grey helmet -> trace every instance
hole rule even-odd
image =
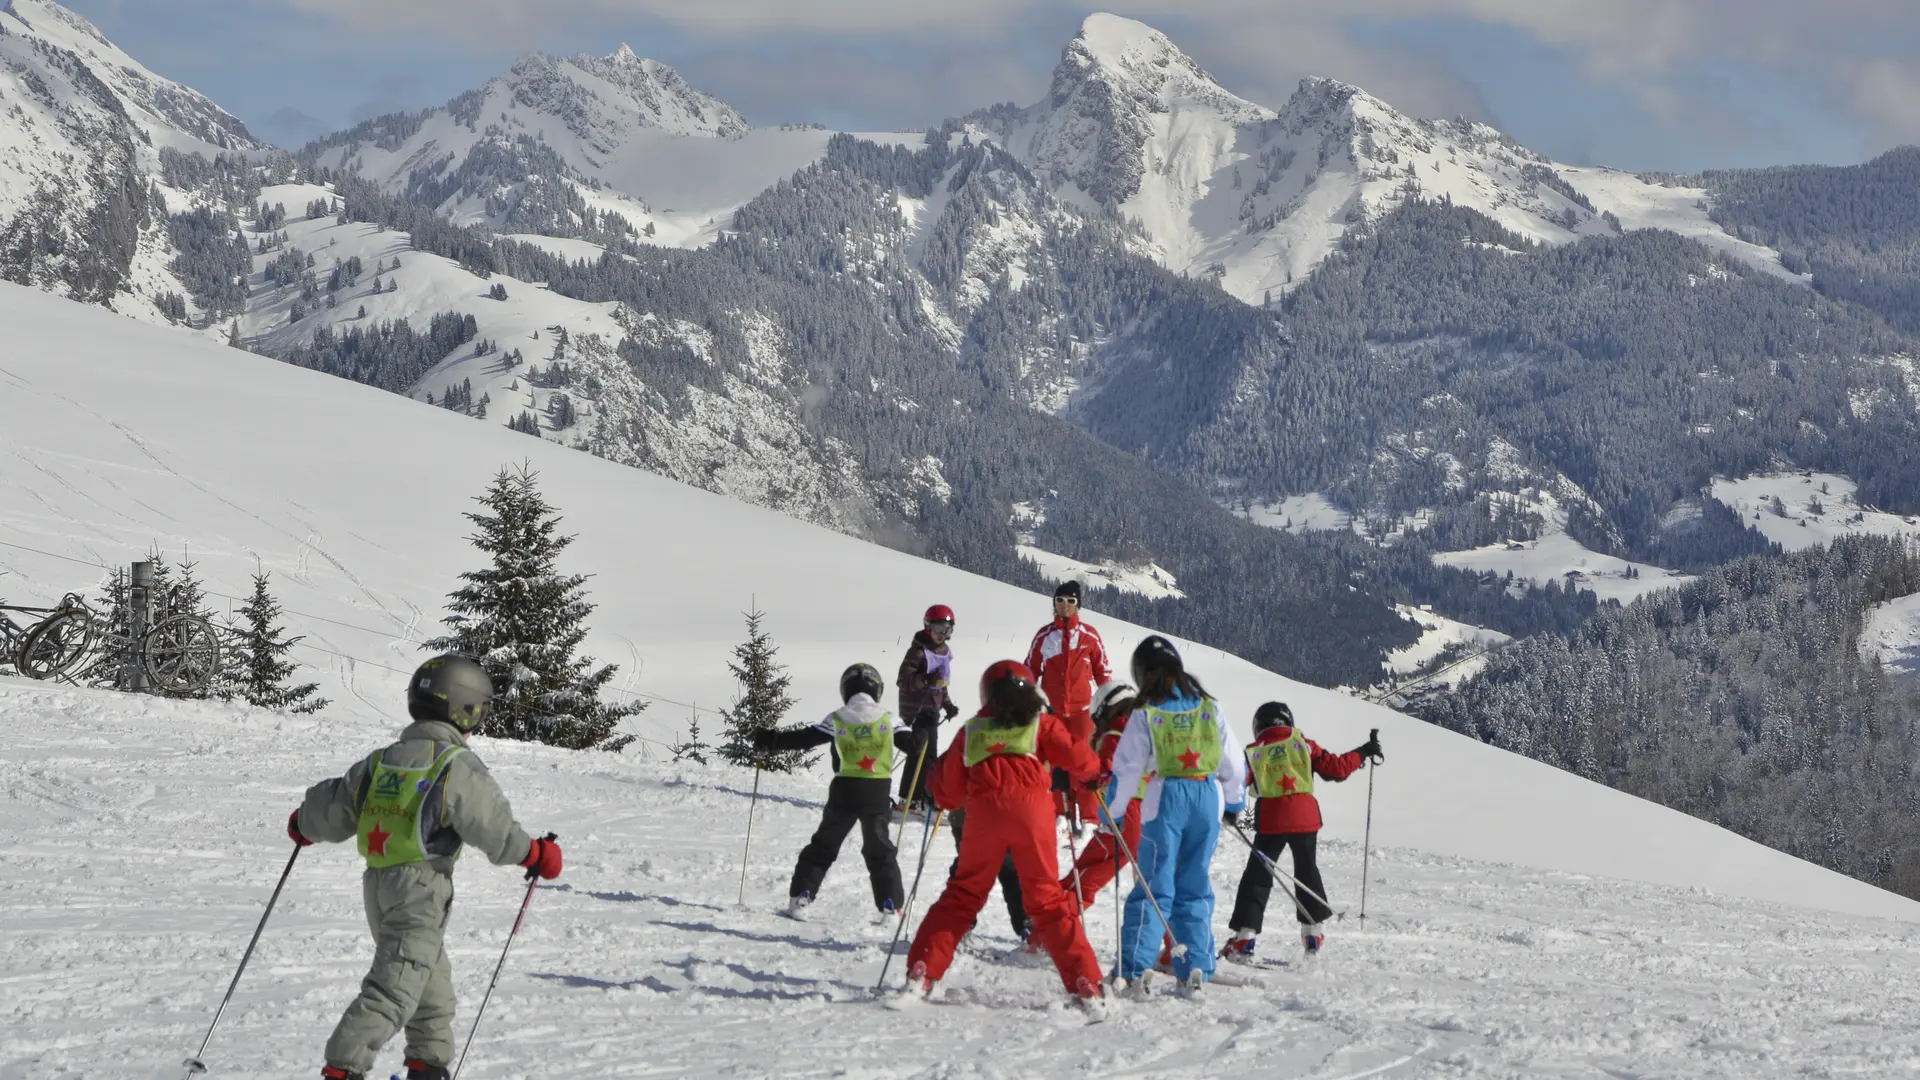
[[[410,680],[408,691],[408,713],[416,721],[446,721],[464,733],[471,733],[480,727],[488,715],[494,691],[490,676],[479,662],[467,655],[447,654],[428,660],[419,667]]]
[[[1090,703],[1090,714],[1097,720],[1112,702],[1137,694],[1134,687],[1121,680],[1110,680],[1097,688]]]

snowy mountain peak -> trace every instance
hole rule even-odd
[[[1769,272],[1784,274],[1776,253],[1737,242],[1708,221],[1696,194],[1656,188],[1623,174],[1561,166],[1484,123],[1414,119],[1354,85],[1327,78],[1306,78],[1278,113],[1227,91],[1161,32],[1129,18],[1100,14],[1088,17],[1056,67],[1047,99],[1026,109],[998,108],[968,117],[969,124],[1000,143],[1066,202],[1116,211],[1143,227],[1153,256],[1172,270],[1213,279],[1244,301],[1262,303],[1305,279],[1350,229],[1374,223],[1410,200],[1450,201],[1479,211],[1534,242],[1553,244],[1653,223],[1687,232]]]
[[[517,104],[560,120],[575,135],[603,154],[617,150],[637,131],[655,129],[682,135],[729,138],[745,134],[749,126],[736,109],[692,87],[672,67],[638,55],[624,44],[608,56],[584,54],[568,59],[537,53],[521,58],[503,82]]]
[[[111,110],[110,97],[144,133],[146,142],[185,149],[250,150],[265,148],[247,130],[244,124],[196,91],[154,74],[118,47],[85,18],[51,0],[8,0],[0,13],[11,17],[12,26],[0,21],[0,31],[17,34],[35,44],[24,50],[1,49],[16,72],[44,65],[59,68],[66,78],[78,78],[80,94]]]

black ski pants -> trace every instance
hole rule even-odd
[[[1032,922],[1024,911],[1021,884],[1010,852],[1004,858],[998,874],[998,880],[1011,925],[1016,935],[1025,938]],[[949,814],[957,848],[963,837],[965,816],[965,810],[957,810]],[[958,870],[958,861],[957,857],[949,867],[949,880]]]
[[[824,878],[835,861],[846,838],[856,825],[861,829],[863,856],[869,873],[876,908],[884,911],[890,902],[894,911],[904,909],[904,887],[891,832],[892,820],[887,778],[836,777],[831,783],[822,821],[807,845],[800,852],[788,896],[806,895],[817,898]]]
[[[1275,880],[1268,868],[1253,852],[1249,852],[1248,861],[1239,885],[1228,929],[1259,932],[1262,928],[1264,915]],[[1317,832],[1282,834],[1260,833],[1254,839],[1255,849],[1277,865],[1282,852],[1291,847],[1293,855],[1293,876],[1308,889],[1324,897],[1325,889],[1316,860]],[[1298,892],[1297,919],[1302,925],[1324,921],[1333,914],[1326,905],[1302,889]]]
[[[929,779],[939,753],[938,737],[941,715],[938,711],[928,711],[914,718],[911,726],[912,748],[906,751],[901,763],[899,792],[901,801],[908,804],[923,803],[930,805],[928,790]]]

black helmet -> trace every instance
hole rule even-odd
[[[1258,708],[1254,717],[1254,731],[1258,733],[1274,727],[1290,727],[1295,726],[1293,715],[1288,705],[1281,702],[1268,702]]]
[[[408,691],[408,712],[417,721],[446,721],[463,732],[473,732],[481,726],[489,712],[494,690],[489,674],[479,662],[465,655],[447,654],[430,659],[421,665],[411,678]]]
[[[1146,687],[1150,684],[1149,674],[1156,672],[1169,672],[1177,674],[1184,671],[1181,659],[1173,644],[1166,638],[1159,635],[1151,635],[1142,641],[1132,654],[1131,673],[1136,686]]]
[[[840,679],[839,687],[843,702],[849,701],[855,694],[865,694],[878,701],[884,692],[885,685],[880,672],[870,665],[863,663],[856,663],[845,670]]]

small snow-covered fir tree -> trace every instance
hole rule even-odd
[[[756,609],[745,614],[748,638],[734,649],[729,668],[740,688],[731,706],[719,710],[725,724],[725,739],[718,752],[728,761],[738,765],[757,766],[771,772],[792,772],[810,763],[811,757],[804,751],[761,752],[752,746],[752,733],[777,727],[794,703],[787,691],[792,679],[777,659],[777,648],[762,626],[765,613]]]
[[[269,577],[264,572],[253,576],[253,593],[241,609],[238,643],[229,652],[218,694],[227,701],[239,697],[254,706],[303,714],[316,713],[330,702],[317,696],[318,684],[312,682],[295,685],[289,682],[299,666],[286,655],[301,638],[284,638],[279,622],[283,609],[269,591]]]
[[[469,540],[491,560],[488,567],[459,575],[464,584],[449,595],[448,634],[426,644],[430,650],[459,652],[477,658],[491,675],[497,695],[481,734],[576,748],[620,749],[633,740],[613,734],[621,720],[644,709],[644,703],[620,704],[602,700],[601,693],[618,669],[574,654],[586,634],[584,621],[594,608],[584,597],[586,576],[559,574],[554,563],[575,538],[557,533],[560,519],[537,490],[537,474],[524,464],[516,470],[502,469],[478,501],[486,509],[466,515],[479,529]]]
[[[700,729],[699,711],[696,707],[691,718],[685,740],[669,747],[674,762],[690,760],[702,765],[708,764],[708,753],[714,748],[704,743]]]

